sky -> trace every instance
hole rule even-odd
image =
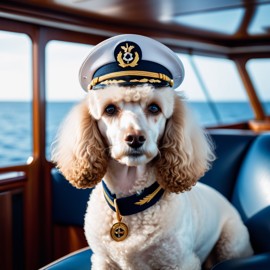
[[[86,95],[79,83],[79,70],[81,65],[89,53],[90,53],[93,46],[82,44],[70,43],[58,41],[50,41],[46,48],[46,87],[47,91],[46,96],[48,100],[77,100],[82,98]]]
[[[225,59],[196,56],[192,57],[182,54],[178,54],[184,65],[185,69],[185,77],[184,81],[178,90],[183,91],[188,100],[195,101],[205,101],[204,88],[208,90],[213,101],[245,101],[247,98],[243,85],[238,75],[237,70],[233,62]],[[81,99],[86,95],[79,84],[78,75],[80,67],[84,60],[90,52],[93,46],[81,44],[58,41],[50,41],[46,47],[46,97],[48,101],[76,101]],[[32,99],[31,43],[30,38],[26,35],[0,31],[0,101],[6,100],[21,101],[28,101]],[[270,66],[270,60],[252,60],[248,65],[248,71],[255,75],[253,83],[261,90],[259,94],[264,100],[270,100],[270,92],[269,88],[270,84],[269,74]],[[191,64],[192,59],[200,75],[203,86],[202,88]]]
[[[31,56],[30,58],[31,50],[31,42],[29,37],[25,35],[20,34],[16,34],[0,31],[0,100],[8,99],[9,100],[24,99],[29,100],[31,95]]]

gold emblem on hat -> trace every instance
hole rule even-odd
[[[139,53],[135,51],[133,53],[133,50],[135,47],[126,43],[126,46],[121,46],[121,49],[124,51],[120,51],[117,56],[117,60],[120,66],[124,68],[129,67],[134,67],[138,65],[139,57]]]
[[[114,224],[113,225],[110,231],[110,236],[111,234],[112,239],[118,242],[122,241],[126,239],[128,235],[128,226],[124,223],[120,221],[122,221],[122,217],[119,211],[117,204],[116,199],[114,199],[114,205],[116,213],[116,217],[118,222]]]

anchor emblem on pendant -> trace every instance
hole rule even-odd
[[[117,241],[117,242],[125,240],[128,235],[128,228],[126,224],[122,222],[122,217],[119,211],[117,204],[116,199],[114,201],[114,205],[116,212],[116,217],[118,222],[114,224],[113,225],[110,231],[110,234],[113,240]]]
[[[111,231],[110,233],[112,238],[116,241],[122,241],[127,238],[128,233],[128,229],[127,225],[121,222],[118,222],[116,223],[112,226]]]

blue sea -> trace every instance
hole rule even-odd
[[[26,164],[32,155],[32,110],[30,102],[0,102],[0,167],[22,164]],[[253,112],[248,103],[244,102],[220,102],[212,104],[201,102],[190,102],[189,105],[202,125],[213,125],[219,123],[231,123],[248,119],[253,118]],[[75,103],[73,102],[48,102],[46,105],[47,110],[46,117],[46,154],[48,159],[50,159],[50,147],[59,126],[64,117]],[[265,106],[269,114],[270,111],[270,101]]]

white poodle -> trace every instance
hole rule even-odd
[[[85,233],[89,244],[94,253],[92,257],[92,269],[143,269],[173,269],[190,270],[201,269],[202,265],[208,269],[216,262],[232,258],[250,256],[252,252],[248,232],[237,212],[225,198],[212,188],[196,181],[210,168],[210,163],[214,158],[209,140],[201,129],[192,118],[181,97],[169,87],[155,88],[149,85],[125,86],[114,85],[88,92],[86,99],[72,110],[61,128],[53,154],[53,159],[64,176],[77,188],[96,187],[91,194],[85,219]]]

